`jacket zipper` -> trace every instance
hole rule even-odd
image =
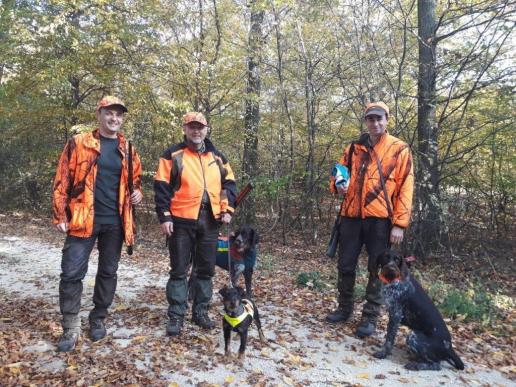
[[[204,183],[203,190],[203,196],[207,189],[206,181],[205,177],[205,173],[202,161],[201,155],[202,154],[198,153],[199,162],[200,162],[203,179],[203,185]],[[202,204],[202,196],[201,198],[201,206]],[[208,199],[210,199],[209,197],[209,193],[208,195]]]

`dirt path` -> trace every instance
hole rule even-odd
[[[59,384],[73,384],[81,385],[134,383],[144,385],[309,385],[318,386],[341,385],[386,386],[413,385],[429,386],[458,385],[486,385],[503,386],[516,385],[499,372],[466,362],[467,370],[459,373],[444,363],[442,372],[409,372],[402,367],[407,361],[405,350],[397,347],[391,359],[380,361],[369,355],[374,351],[370,341],[358,340],[344,333],[343,327],[331,327],[321,324],[321,316],[312,317],[296,309],[278,305],[273,298],[265,302],[257,301],[263,320],[265,334],[270,343],[262,345],[258,342],[256,329],[251,330],[246,362],[243,366],[223,357],[223,340],[220,328],[209,332],[200,330],[187,320],[181,339],[170,339],[164,335],[166,303],[164,296],[167,272],[160,273],[142,264],[125,259],[120,263],[117,295],[107,323],[109,337],[95,344],[86,338],[87,314],[92,305],[92,295],[97,259],[95,255],[91,259],[89,272],[84,281],[83,307],[81,313],[84,331],[80,346],[73,354],[58,354],[55,345],[60,333],[58,306],[58,287],[61,251],[59,246],[42,242],[35,238],[0,235],[0,347],[5,345],[7,352],[0,356],[0,385]],[[220,318],[221,312],[220,298],[216,294],[211,313],[213,317]],[[234,340],[231,345],[235,353],[239,343]],[[383,335],[382,331],[372,342],[378,342]]]

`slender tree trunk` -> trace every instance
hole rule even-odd
[[[289,105],[288,97],[285,87],[283,54],[284,56],[283,39],[280,28],[281,18],[277,9],[274,8],[275,30],[277,58],[277,73],[280,90],[281,90],[282,114],[285,113],[288,121],[288,132],[289,138],[288,149],[286,142],[286,136],[282,126],[280,130],[280,144],[281,148],[280,155],[279,169],[283,176],[288,176],[284,192],[284,199],[280,201],[279,212],[280,221],[282,226],[282,238],[283,244],[287,244],[287,229],[291,224],[291,197],[292,179],[294,172],[294,127],[293,120]]]
[[[315,200],[314,191],[315,180],[314,163],[315,153],[314,155],[316,129],[315,96],[312,77],[314,67],[311,58],[306,49],[302,33],[300,24],[297,22],[297,30],[303,56],[302,60],[304,65],[304,81],[306,120],[307,128],[308,150],[306,165],[306,175],[304,181],[304,190],[306,194],[306,199],[304,205],[305,222],[310,222],[309,225],[311,229],[311,242],[314,243],[316,238],[317,230],[316,220],[314,218]],[[304,221],[300,224],[304,225]]]
[[[262,27],[264,16],[264,11],[259,8],[256,0],[252,0],[250,4],[251,11],[250,28],[248,39],[247,80],[247,85],[245,107],[245,121],[244,142],[243,165],[244,180],[252,180],[257,176],[258,158],[258,134],[260,119],[260,106],[259,102],[260,92],[260,66],[263,42],[262,33]],[[244,203],[243,210],[245,221],[248,223],[254,223],[256,209],[254,200],[252,196]]]
[[[426,257],[431,251],[436,249],[440,241],[442,211],[439,192],[438,143],[436,121],[436,10],[436,0],[418,0],[419,63],[418,90],[418,161],[416,197],[417,209],[416,238],[416,253],[422,257]]]

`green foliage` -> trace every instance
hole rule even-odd
[[[277,257],[276,257],[271,254],[265,253],[261,253],[258,261],[257,264],[258,269],[264,271],[270,272],[274,271],[277,265]]]
[[[493,319],[497,312],[495,307],[493,295],[485,290],[478,287],[473,287],[465,291],[458,290],[439,281],[431,284],[428,290],[430,296],[438,306],[439,309],[444,316],[454,319],[458,319],[466,321],[473,321],[485,324],[492,322]]]
[[[313,271],[309,272],[302,272],[297,275],[296,282],[298,286],[306,287],[311,288],[318,290],[324,290],[327,286],[325,282],[323,281],[321,273],[318,271]]]

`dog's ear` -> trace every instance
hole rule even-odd
[[[409,268],[404,258],[401,258],[400,273],[401,279],[404,279],[408,277],[409,273]]]
[[[224,298],[226,297],[227,293],[228,290],[226,286],[224,287],[219,290],[219,294]]]

